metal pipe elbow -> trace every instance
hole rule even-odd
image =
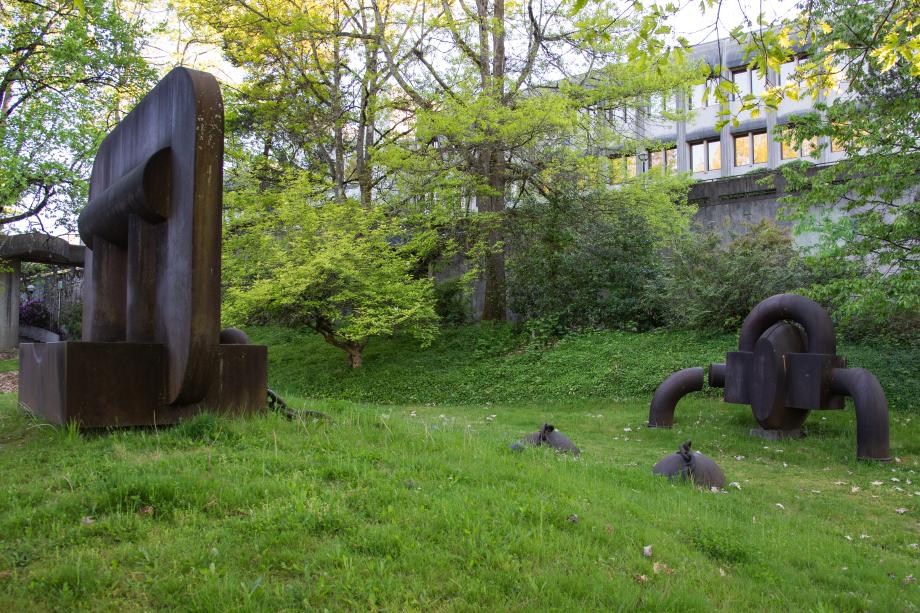
[[[808,352],[832,355],[836,354],[836,335],[832,321],[825,309],[811,299],[795,294],[778,294],[764,300],[757,305],[744,320],[739,337],[739,351],[753,351],[757,341],[768,328],[779,321],[790,320],[802,325],[807,335]]]
[[[830,382],[830,389],[833,393],[847,395],[853,398],[856,413],[857,431],[857,459],[882,461],[890,461],[889,418],[887,399],[881,386],[876,377],[870,372],[862,368],[836,368],[831,371]]]
[[[673,373],[664,380],[658,387],[653,396],[650,408],[648,426],[670,428],[673,424],[673,417],[676,405],[681,398],[689,393],[702,390],[704,381],[704,368],[700,367],[681,369]]]

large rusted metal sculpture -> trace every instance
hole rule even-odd
[[[844,396],[854,399],[857,427],[857,458],[890,461],[888,407],[885,395],[876,377],[862,368],[846,368],[846,358],[836,355],[836,337],[832,322],[826,311],[814,301],[799,295],[781,294],[766,299],[753,309],[742,325],[738,351],[727,353],[725,364],[709,364],[708,382],[711,387],[724,388],[725,402],[751,405],[753,414],[765,433],[778,437],[799,431],[810,410],[831,410],[844,408]],[[675,405],[685,394],[703,389],[704,368],[688,368],[672,374],[660,385],[653,396],[649,417],[649,427],[672,427]]]
[[[266,400],[267,348],[239,342],[246,337],[229,331],[222,341],[220,327],[220,258],[223,145],[223,105],[217,81],[208,74],[179,67],[168,74],[104,140],[96,156],[91,177],[89,202],[79,219],[80,236],[86,245],[82,342],[21,345],[20,403],[55,423],[77,422],[84,427],[125,426],[173,423],[204,408],[219,411],[248,411],[264,409]]]

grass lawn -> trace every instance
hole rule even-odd
[[[238,421],[201,416],[174,428],[87,434],[47,426],[18,412],[13,395],[3,395],[0,408],[0,611],[93,609],[98,610],[414,610],[899,611],[920,609],[920,441],[915,414],[903,412],[892,415],[892,453],[900,459],[889,464],[856,463],[853,410],[811,415],[808,439],[770,443],[749,437],[750,410],[701,397],[678,406],[678,425],[671,431],[645,430],[648,397],[636,401],[570,400],[542,403],[448,406],[375,405],[293,399],[293,404],[329,412],[332,423],[289,422],[274,414]],[[732,486],[716,494],[651,476],[650,466],[686,438],[720,462]],[[577,461],[541,448],[514,455],[507,444],[545,422],[554,423],[584,450]],[[652,545],[652,558],[642,556],[645,545]]]

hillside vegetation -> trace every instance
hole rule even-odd
[[[726,352],[737,349],[737,337],[730,335],[707,335],[691,332],[646,332],[599,331],[570,335],[548,347],[515,335],[510,326],[472,325],[445,329],[428,348],[420,349],[409,339],[375,339],[365,350],[365,364],[359,369],[351,369],[342,352],[324,343],[321,338],[310,330],[267,327],[247,329],[254,341],[269,344],[270,384],[279,391],[315,398],[333,398],[380,403],[481,404],[491,402],[524,402],[586,398],[616,400],[642,398],[648,400],[658,384],[674,370],[692,366],[707,366],[712,362],[724,362]],[[893,411],[920,411],[920,351],[908,345],[871,345],[842,342],[838,351],[849,359],[849,365],[870,369],[880,379]],[[711,389],[708,393],[714,396],[720,391]]]

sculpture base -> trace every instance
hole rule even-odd
[[[789,430],[782,430],[758,428],[753,428],[749,431],[751,436],[773,441],[787,439],[796,439],[803,438],[805,435],[802,429],[798,428]]]
[[[24,343],[20,345],[19,403],[24,409],[60,425],[75,422],[82,428],[145,426],[172,424],[204,410],[241,414],[261,411],[266,407],[267,387],[267,347],[257,345],[220,345],[217,352],[215,374],[206,397],[198,403],[178,406],[165,404],[167,356],[165,346],[158,344],[115,342],[58,342],[43,344]]]

